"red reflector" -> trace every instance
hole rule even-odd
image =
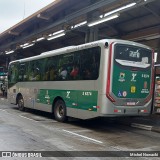
[[[116,110],[115,108],[114,112],[118,112],[117,108]]]
[[[97,109],[101,108],[99,107],[101,106],[96,106]]]
[[[146,110],[141,110],[141,112],[146,113],[148,111]]]
[[[117,113],[121,113],[123,111],[116,109],[114,109],[114,112]]]

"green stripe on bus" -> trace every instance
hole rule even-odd
[[[97,103],[98,91],[94,91],[86,90],[88,91],[80,90],[58,90],[44,89],[40,89],[37,95],[37,96],[36,100],[38,104],[39,103],[51,105],[56,97],[60,97],[64,100],[67,107],[80,109],[85,110],[93,111],[97,111]]]

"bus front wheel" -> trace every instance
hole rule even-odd
[[[24,111],[25,107],[24,109],[24,101],[22,96],[19,96],[18,99],[18,107],[20,111]]]
[[[54,106],[54,115],[56,120],[60,122],[65,122],[67,120],[66,111],[66,106],[63,100],[59,99],[60,100],[57,100]]]

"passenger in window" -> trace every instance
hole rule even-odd
[[[87,80],[91,80],[91,73],[89,69],[85,69],[84,74],[83,72],[84,76],[84,79]]]
[[[96,59],[93,55],[93,61],[91,67],[92,67],[91,71],[92,69],[92,79],[94,79],[94,80],[98,78],[98,76],[99,72],[98,74],[99,70],[98,72],[99,66],[99,62],[98,64],[99,60],[96,61]]]
[[[34,72],[32,70],[29,75],[29,80],[31,80],[31,82],[34,78]]]
[[[79,69],[77,65],[74,65],[72,70],[70,74],[71,78],[73,79],[77,79],[79,71]]]
[[[49,80],[50,78],[50,68],[47,68],[44,76],[43,80]]]
[[[61,72],[60,73],[61,78],[64,80],[67,78],[67,71],[66,67],[63,67]]]
[[[31,72],[30,76],[30,80],[33,80],[31,81],[38,80],[36,81],[40,80],[40,73],[39,68],[35,68],[33,72]]]
[[[38,80],[36,81],[40,80],[40,72],[39,68],[37,68],[35,69],[34,80]]]
[[[28,78],[26,74],[23,76],[23,80],[26,81]]]
[[[23,81],[24,69],[21,69],[19,72],[19,81]]]
[[[55,66],[53,65],[52,65],[49,70],[49,79],[51,80],[55,80],[56,76]]]

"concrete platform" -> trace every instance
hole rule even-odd
[[[123,117],[119,118],[118,123],[119,123],[133,127],[141,129],[148,130],[156,132],[159,132],[160,134],[160,114],[151,114],[153,115],[142,117]]]

